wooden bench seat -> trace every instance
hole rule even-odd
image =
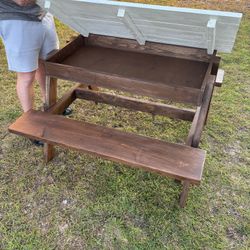
[[[31,111],[21,116],[16,122],[9,127],[9,131],[13,133],[40,140],[50,144],[62,146],[86,152],[112,160],[148,170],[180,180],[187,180],[191,183],[198,184],[201,180],[205,156],[205,151],[187,146],[165,142],[159,140],[124,132],[114,129],[104,127],[84,122],[77,121],[48,113],[37,111]]]

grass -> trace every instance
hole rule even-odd
[[[22,113],[15,92],[15,75],[7,71],[7,67],[3,48],[0,44],[0,163],[0,249],[208,249],[249,249],[250,217],[249,187],[250,183],[249,126],[250,116],[249,90],[250,78],[250,16],[247,10],[247,1],[187,1],[143,1],[150,3],[220,9],[236,10],[245,12],[235,48],[232,54],[223,54],[222,67],[226,73],[223,87],[215,91],[207,127],[203,133],[201,147],[208,152],[202,186],[193,188],[190,193],[187,207],[183,210],[178,207],[177,199],[181,187],[169,179],[90,156],[63,149],[57,149],[57,156],[48,166],[43,163],[41,149],[34,147],[25,139],[8,133],[6,128]],[[189,129],[189,124],[158,116],[153,119],[150,115],[102,105],[97,106],[89,102],[77,101],[73,106],[75,111],[74,118],[88,121],[165,140],[181,142]],[[58,32],[63,46],[73,33],[57,21]],[[70,83],[60,81],[60,93],[70,86]],[[37,92],[36,107],[41,105]]]

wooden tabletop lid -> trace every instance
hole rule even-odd
[[[207,49],[208,54],[212,54],[214,50],[221,52],[232,52],[242,15],[243,14],[239,13],[195,9],[171,7],[133,3],[104,0],[39,0],[38,3],[42,6],[46,8],[61,21],[78,32],[87,37],[90,33],[94,34],[111,36],[123,38],[136,39],[140,45],[144,45],[146,41]]]

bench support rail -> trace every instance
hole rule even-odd
[[[76,88],[75,91],[76,98],[92,101],[99,103],[103,103],[135,110],[143,112],[147,112],[153,115],[162,115],[177,119],[189,121],[193,120],[195,114],[194,110],[190,109],[178,108],[172,105],[167,105],[165,104],[141,100],[129,97],[125,97],[120,95],[114,95],[98,91],[91,91],[86,89],[80,88]]]

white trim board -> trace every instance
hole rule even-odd
[[[112,36],[137,40],[139,44],[145,44],[147,41],[207,49],[208,54],[212,54],[215,49],[221,52],[231,52],[233,48],[242,16],[242,14],[238,13],[208,10],[204,10],[153,5],[102,0],[38,0],[38,3],[42,6],[46,5],[51,13],[55,15],[59,20],[85,36],[91,33],[94,34]]]

